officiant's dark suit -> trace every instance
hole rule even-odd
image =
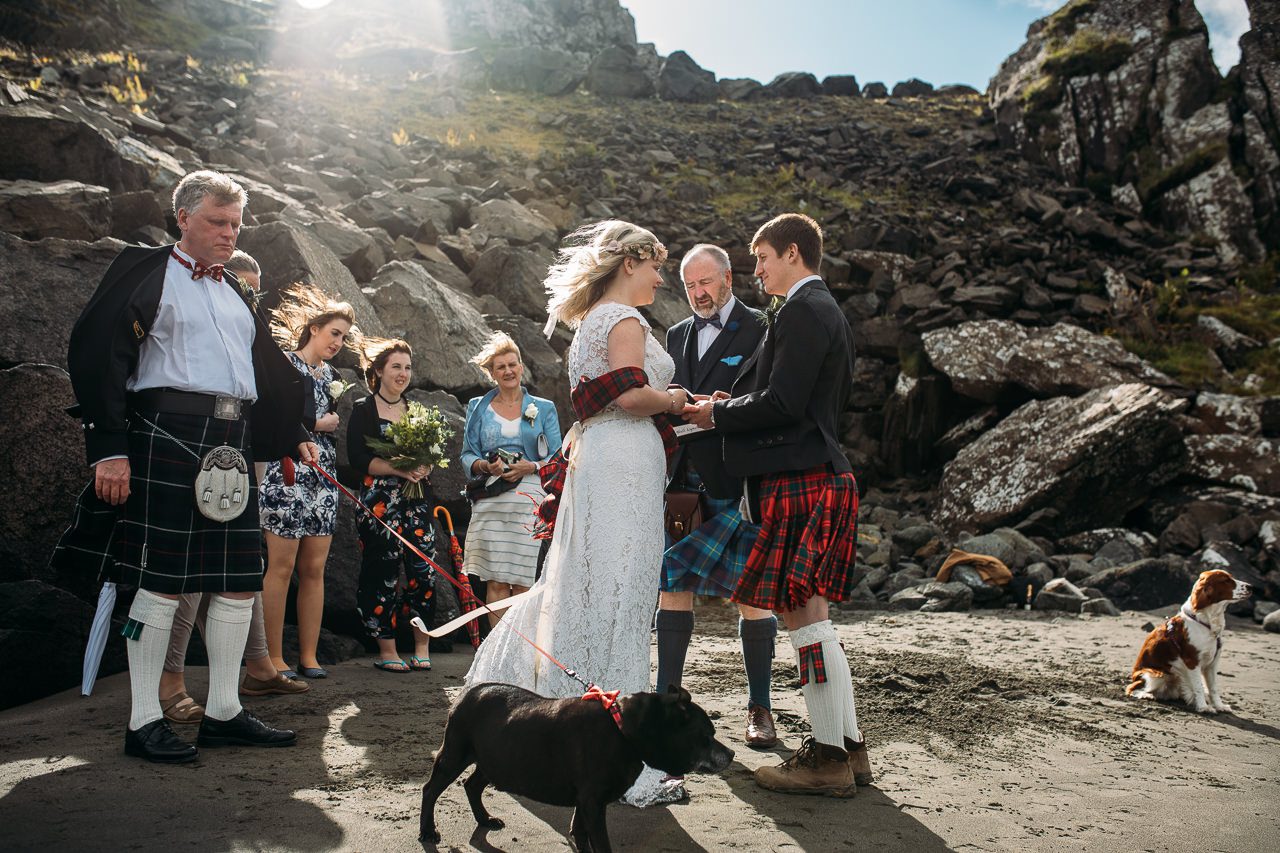
[[[728,391],[743,364],[754,355],[765,333],[764,314],[736,300],[727,321],[702,357],[698,356],[698,318],[693,315],[669,327],[665,344],[676,365],[673,381],[691,393],[709,395],[715,391]],[[716,432],[693,436],[681,442],[673,462],[675,477],[680,479],[686,463],[700,475],[709,495],[720,500],[741,496],[741,480],[726,473],[722,453],[722,439]]]

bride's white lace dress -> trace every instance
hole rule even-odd
[[[650,689],[650,626],[657,593],[664,542],[662,525],[665,458],[661,438],[651,419],[626,413],[616,402],[583,424],[572,457],[543,574],[524,600],[512,606],[478,650],[466,683],[497,682],[514,684],[551,698],[581,695],[583,688],[542,656],[508,627],[516,628],[585,679],[605,690],[619,690],[622,695]],[[665,389],[674,374],[674,362],[653,337],[643,316],[633,307],[603,302],[592,309],[582,322],[568,352],[568,373],[571,383],[609,373],[607,343],[610,330],[623,319],[637,318],[646,329],[644,369],[652,386]],[[639,806],[674,798],[670,785],[661,785],[662,772],[646,767],[625,799]]]

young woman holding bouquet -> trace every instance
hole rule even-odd
[[[403,421],[410,408],[405,396],[412,374],[412,350],[404,340],[374,341],[365,349],[370,361],[365,377],[372,394],[353,405],[347,439],[347,453],[349,465],[363,477],[361,500],[375,516],[390,525],[429,557],[435,559],[435,542],[430,500],[412,496],[413,486],[426,480],[430,467],[421,464],[410,467],[392,465],[384,449],[395,425]],[[400,619],[416,615],[429,625],[433,609],[434,570],[363,512],[357,520],[362,558],[356,601],[364,627],[380,648],[375,667],[392,672],[430,669],[429,637],[414,627],[415,653],[407,662],[401,659],[395,645],[395,631]],[[406,568],[407,587],[396,591],[401,561]]]
[[[335,487],[312,468],[302,467],[295,470],[293,485],[287,485],[280,461],[268,463],[259,492],[260,515],[267,546],[267,566],[263,581],[263,614],[269,655],[275,668],[287,678],[296,678],[298,672],[311,679],[328,677],[316,658],[324,601],[324,570],[336,523],[338,493]],[[354,311],[348,303],[335,301],[310,285],[296,285],[284,292],[280,306],[272,312],[272,331],[282,345],[295,347],[287,356],[307,380],[308,397],[303,419],[319,449],[319,463],[325,471],[336,477],[336,450],[333,436],[339,424],[335,401],[347,387],[327,362],[352,343]],[[282,637],[287,594],[295,568],[298,575],[297,610],[299,645],[299,658],[296,672],[283,660]]]
[[[544,497],[538,472],[539,465],[561,447],[561,433],[555,406],[550,400],[531,395],[521,384],[524,368],[518,346],[506,332],[496,332],[472,361],[487,371],[497,387],[468,402],[461,460],[468,477],[500,478],[493,484],[500,493],[474,497],[468,531],[463,570],[486,581],[487,600],[490,604],[525,591],[535,581],[539,542],[530,533],[532,502]],[[520,457],[511,463],[494,456],[500,451]],[[491,625],[496,625],[501,613],[489,614]]]

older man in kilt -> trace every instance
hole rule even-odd
[[[138,587],[125,628],[133,708],[124,739],[126,754],[158,762],[179,763],[196,759],[197,749],[177,737],[162,716],[157,690],[180,593],[215,592],[207,609],[205,640],[209,657],[209,695],[196,742],[201,746],[290,746],[297,740],[294,731],[273,729],[240,707],[237,678],[250,623],[254,593],[263,587],[254,461],[296,454],[303,462],[315,461],[317,452],[304,428],[302,380],[253,310],[249,292],[222,265],[233,255],[247,195],[234,180],[212,171],[187,174],[174,191],[173,206],[182,238],[175,246],[127,248],[115,259],[77,321],[69,343],[68,364],[94,477],[79,498],[72,524],[54,554],[55,564],[80,571],[97,566],[101,577]]]
[[[692,422],[717,429],[724,437],[724,458],[728,473],[745,478],[744,512],[762,526],[733,595],[735,601],[780,612],[796,649],[801,684],[813,732],[796,753],[779,766],[758,768],[755,775],[759,785],[776,791],[852,797],[858,784],[870,784],[871,774],[866,748],[858,727],[849,666],[828,613],[828,603],[847,600],[853,588],[858,492],[852,469],[838,441],[838,420],[851,393],[854,356],[852,333],[832,295],[817,273],[822,257],[822,231],[816,222],[801,214],[784,214],[761,226],[752,240],[757,275],[775,303],[766,314],[767,331],[759,349],[741,368],[729,399],[698,402],[685,416]]]
[[[743,482],[725,472],[721,437],[713,431],[696,433],[683,439],[674,458],[669,491],[701,493],[705,522],[668,548],[664,555],[655,625],[657,637],[657,689],[681,685],[683,668],[694,628],[694,595],[730,598],[737,585],[759,529],[743,520],[738,505]],[[764,334],[764,314],[741,303],[733,296],[731,263],[728,254],[718,246],[698,243],[681,260],[680,274],[693,315],[673,325],[667,332],[666,346],[675,363],[674,383],[703,398],[730,387],[742,362],[756,350]],[[771,612],[739,603],[739,632],[748,686],[744,740],[751,748],[770,748],[777,743],[776,731],[771,713],[770,680],[777,620]]]

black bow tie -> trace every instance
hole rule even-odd
[[[718,329],[723,329],[723,325],[718,314],[709,318],[705,318],[694,314],[695,331],[699,331],[707,325],[711,325]]]

